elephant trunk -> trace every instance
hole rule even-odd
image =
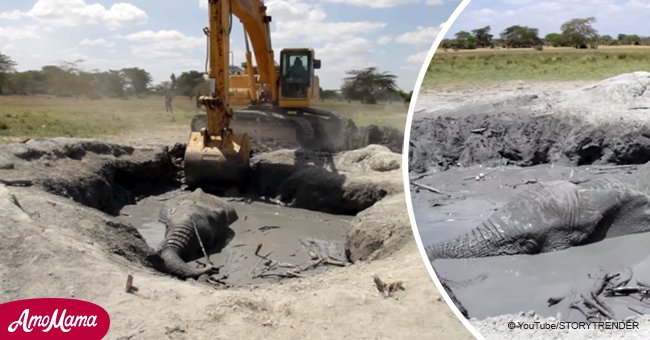
[[[469,258],[493,256],[507,253],[507,243],[504,238],[503,231],[499,228],[492,227],[487,226],[492,224],[489,218],[488,220],[467,233],[449,241],[444,241],[427,247],[426,252],[430,260],[449,258]]]
[[[164,262],[164,270],[173,275],[183,279],[188,278],[196,278],[208,272],[213,269],[211,267],[203,268],[194,268],[187,264],[181,257],[178,252],[178,250],[173,247],[166,247],[160,251],[160,256]]]
[[[171,274],[180,278],[195,278],[210,271],[210,267],[198,269],[191,266],[183,260],[183,254],[187,253],[189,249],[195,249],[199,247],[196,234],[194,229],[190,223],[177,223],[173,224],[167,219],[168,226],[171,226],[161,246],[160,256],[164,262],[163,270]]]

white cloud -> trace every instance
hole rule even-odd
[[[328,21],[324,10],[320,6],[298,0],[272,0],[265,4],[268,8],[267,13],[272,16],[275,29],[272,34],[272,39],[275,45],[284,45],[297,43],[301,45],[322,43],[339,40],[343,37],[357,36],[369,33],[385,27],[386,23],[380,22],[359,21],[343,22],[336,22]]]
[[[348,4],[358,6],[376,8],[388,8],[418,2],[418,0],[326,0],[327,2]]]
[[[200,8],[205,9],[209,8],[208,7],[208,0],[198,0],[198,4]]]
[[[440,32],[444,24],[442,24],[436,27],[434,26],[424,27],[419,25],[416,30],[411,32],[407,32],[399,35],[395,38],[395,41],[400,43],[418,45],[422,44],[431,45],[437,36]]]
[[[320,58],[324,59],[323,64],[326,69],[334,71],[334,69],[338,69],[347,70],[366,66],[369,62],[363,56],[365,52],[372,50],[372,44],[366,39],[359,37],[350,37],[340,41],[327,43],[322,47],[318,51]]]
[[[0,40],[9,41],[13,41],[29,39],[38,39],[41,37],[37,33],[37,27],[33,26],[25,26],[23,27],[0,27]]]
[[[98,3],[89,4],[84,0],[38,0],[29,11],[22,11],[16,10],[4,12],[0,12],[0,19],[18,20],[24,18],[29,18],[44,24],[55,26],[70,27],[93,24],[104,24],[110,29],[115,29],[127,25],[143,23],[147,21],[147,14],[139,8],[129,3],[115,3],[109,9]]]
[[[80,46],[93,47],[101,46],[106,47],[114,47],[115,43],[114,42],[110,42],[103,38],[93,39],[84,38],[79,44]]]
[[[146,30],[118,37],[127,41],[138,43],[130,49],[135,56],[146,59],[153,59],[160,58],[164,59],[177,58],[185,58],[190,50],[197,49],[205,45],[205,39],[198,37],[188,36],[176,30],[163,30],[156,31]]]
[[[393,41],[393,37],[391,36],[386,35],[382,35],[377,39],[377,43],[380,45],[385,45]]]
[[[380,30],[386,26],[385,22],[362,21],[333,21],[328,18],[323,8],[318,4],[302,0],[271,0],[266,3],[268,15],[272,15],[272,38],[274,49],[279,52],[282,47],[313,47],[317,57],[323,61],[323,69],[319,73],[323,78],[323,88],[331,88],[338,85],[346,70],[368,66],[368,60],[372,60],[374,55],[373,44],[367,36]]]
[[[408,56],[406,59],[407,62],[413,64],[419,68],[424,61],[428,53],[428,51],[423,51]]]
[[[430,6],[436,5],[440,5],[444,3],[444,0],[427,0],[426,3],[428,5],[432,5]]]

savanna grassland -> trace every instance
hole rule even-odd
[[[94,138],[145,131],[150,134],[155,134],[157,129],[187,127],[189,132],[189,123],[192,117],[199,112],[194,101],[190,101],[188,97],[177,96],[173,102],[174,114],[164,111],[164,100],[162,96],[150,96],[142,98],[116,99],[88,99],[83,97],[29,96],[9,95],[11,96],[0,96],[0,141],[10,141],[19,138],[64,136]],[[379,104],[361,104],[357,102],[329,101],[318,101],[316,107],[346,114],[360,126],[372,124],[392,126],[403,131],[408,107],[405,103]]]
[[[546,47],[541,51],[530,48],[510,49],[505,48],[491,49],[461,50],[456,51],[439,49],[435,54],[423,81],[423,88],[429,89],[457,87],[513,81],[559,81],[598,80],[624,73],[636,71],[650,71],[650,46],[603,46],[597,49],[556,48]]]

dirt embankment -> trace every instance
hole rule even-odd
[[[549,163],[559,163],[577,165],[597,163],[640,164],[650,160],[650,93],[650,73],[638,72],[608,79],[597,84],[563,92],[526,92],[506,93],[484,96],[477,93],[468,93],[459,98],[456,106],[434,111],[422,110],[414,116],[409,153],[409,171],[419,173],[432,169],[444,170],[457,165],[466,166],[481,164],[486,166],[507,165],[526,166]]]
[[[34,140],[0,147],[0,178],[5,185],[0,185],[0,271],[3,294],[2,302],[31,297],[72,297],[92,301],[106,308],[111,316],[110,338],[148,339],[153,338],[212,338],[216,337],[281,338],[308,337],[319,338],[435,337],[470,338],[469,334],[440,299],[412,241],[399,177],[399,157],[383,147],[375,146],[331,156],[330,164],[306,161],[290,151],[276,151],[274,155],[258,154],[256,165],[282,177],[267,178],[266,193],[295,206],[336,211],[343,209],[352,214],[360,212],[352,221],[352,229],[346,237],[352,265],[311,277],[247,288],[223,289],[194,281],[181,281],[153,270],[145,260],[152,251],[134,227],[120,222],[113,214],[125,204],[135,202],[138,198],[179,186],[177,149],[152,146],[144,148],[124,146],[96,141],[59,138]],[[401,280],[406,289],[386,299],[377,291],[371,279],[375,273],[387,282]],[[343,177],[335,187],[320,169],[329,167]],[[127,273],[134,276],[135,293],[123,292]],[[372,220],[380,220],[388,230],[375,224]],[[315,197],[310,191],[322,193]]]

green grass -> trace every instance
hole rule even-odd
[[[177,99],[174,115],[164,112],[164,103],[162,98],[152,97],[140,99],[103,99],[99,100],[53,97],[55,96],[0,96],[0,136],[42,137],[59,136],[82,137],[93,137],[109,135],[117,135],[138,130],[150,130],[161,126],[185,123],[192,117],[196,110],[192,110],[191,102],[187,99],[183,100]]]
[[[595,80],[602,79],[623,73],[637,71],[650,71],[650,47],[646,46],[638,47],[627,47],[602,47],[598,49],[579,50],[572,48],[546,48],[542,51],[536,51],[532,49],[502,49],[492,50],[488,49],[465,51],[437,51],[424,79],[423,88],[441,88],[461,85],[478,85],[488,83],[519,80],[530,81],[556,81]]]
[[[371,124],[388,126],[393,127],[403,132],[405,127],[408,108],[407,104],[400,102],[394,102],[390,104],[386,103],[380,103],[372,105],[368,104],[361,104],[357,102],[350,103],[335,101],[327,101],[323,102],[317,102],[315,106],[322,109],[332,111],[339,112],[346,115],[354,121],[357,126],[366,126]]]
[[[96,137],[121,135],[138,131],[151,131],[155,133],[156,129],[167,127],[189,127],[189,121],[198,111],[194,102],[185,97],[177,96],[173,102],[174,114],[165,113],[163,96],[152,96],[145,98],[121,99],[103,99],[95,100],[79,98],[63,98],[51,96],[0,96],[0,140],[6,140],[10,137],[46,137],[61,136],[98,138]],[[354,103],[325,101],[317,103],[319,108],[335,111],[348,115],[360,126],[371,124],[390,125],[403,131],[408,107],[401,103],[389,105],[369,105]]]

